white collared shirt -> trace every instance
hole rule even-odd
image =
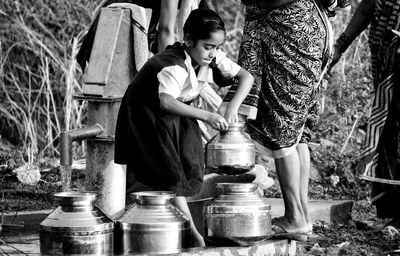
[[[182,102],[187,102],[192,100],[197,97],[204,88],[210,83],[214,83],[213,78],[212,69],[208,66],[200,66],[200,67],[197,77],[192,65],[192,61],[190,56],[185,52],[186,57],[185,62],[188,71],[178,65],[170,66],[163,68],[157,75],[158,80],[160,83],[158,92],[168,94],[172,96],[176,99]],[[240,70],[240,66],[228,58],[225,53],[218,49],[216,56],[216,63],[223,76],[230,78],[236,76]]]

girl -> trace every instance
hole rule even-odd
[[[167,190],[176,192],[175,205],[186,214],[188,218],[192,220],[185,197],[192,196],[199,192],[202,186],[204,165],[204,154],[202,146],[201,135],[197,120],[205,122],[215,129],[222,131],[226,130],[229,122],[238,122],[237,110],[249,91],[253,82],[252,76],[226,57],[224,53],[219,49],[225,38],[225,30],[223,21],[214,11],[197,9],[191,12],[184,26],[184,44],[176,43],[150,59],[137,74],[124,95],[119,112],[116,129],[115,162],[127,165],[127,193],[138,190],[140,183],[153,190]],[[238,89],[227,108],[225,118],[217,114],[192,107],[191,102],[209,82],[216,80],[217,73],[225,78],[231,78],[235,77],[238,81]],[[193,246],[204,246],[204,241],[191,220]],[[210,66],[217,67],[217,72],[213,72]]]

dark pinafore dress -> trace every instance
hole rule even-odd
[[[145,189],[174,191],[177,196],[192,196],[199,192],[202,186],[204,169],[204,153],[201,136],[201,132],[196,119],[186,117],[168,113],[160,109],[159,93],[169,90],[168,94],[172,95],[177,99],[187,104],[201,92],[208,83],[203,83],[209,76],[213,77],[215,72],[211,72],[212,66],[200,67],[200,71],[196,73],[192,66],[190,57],[184,50],[181,44],[177,43],[150,59],[136,75],[133,81],[129,86],[122,100],[117,120],[115,144],[115,163],[127,165],[127,193],[143,189],[138,188],[137,183],[145,185]],[[237,64],[228,59],[225,54],[219,51],[216,57],[219,69],[226,77],[233,77],[239,72],[240,68]],[[185,101],[186,94],[189,100]],[[168,87],[168,83],[173,85]]]
[[[136,76],[128,88],[123,98],[119,112],[116,129],[115,162],[121,164],[127,164],[127,193],[131,192],[136,180],[156,190],[164,190],[173,191],[182,196],[191,196],[200,190],[203,179],[204,161],[200,130],[196,119],[166,113],[160,109],[158,89],[159,85],[157,74],[166,66],[178,65],[186,69],[184,64],[185,56],[183,50],[174,48],[157,55],[147,62]]]

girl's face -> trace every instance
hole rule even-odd
[[[198,65],[205,66],[209,65],[214,57],[216,56],[217,49],[222,45],[225,39],[225,33],[223,30],[219,30],[211,33],[209,39],[200,39],[196,42],[190,39],[188,40],[189,46],[186,50],[192,59],[192,64],[194,67]]]

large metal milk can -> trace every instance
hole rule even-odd
[[[255,147],[251,140],[242,131],[245,124],[244,122],[239,122],[235,123],[230,123],[227,132],[222,132],[213,137],[206,145],[206,167],[210,170],[217,173],[231,175],[235,175],[245,173],[253,168],[255,164]]]
[[[211,240],[224,238],[236,241],[253,242],[261,240],[270,235],[271,235],[271,208],[266,199],[260,196],[256,193],[257,185],[253,183],[217,183],[216,185],[219,195],[203,206],[205,232],[205,236]]]
[[[41,255],[75,255],[79,254],[90,255],[112,255],[114,250],[113,245],[113,235],[114,223],[102,212],[93,204],[97,198],[98,194],[94,192],[81,192],[71,191],[69,192],[63,192],[55,194],[60,206],[55,209],[47,218],[40,223],[40,247]]]
[[[190,227],[190,222],[188,218],[171,203],[175,196],[174,192],[162,191],[149,191],[145,192],[136,192],[131,194],[134,200],[134,204],[129,207],[123,216],[118,219],[116,223],[115,238],[115,253],[122,255],[141,254],[160,255],[171,254],[180,252],[182,248],[187,247],[189,241]]]

